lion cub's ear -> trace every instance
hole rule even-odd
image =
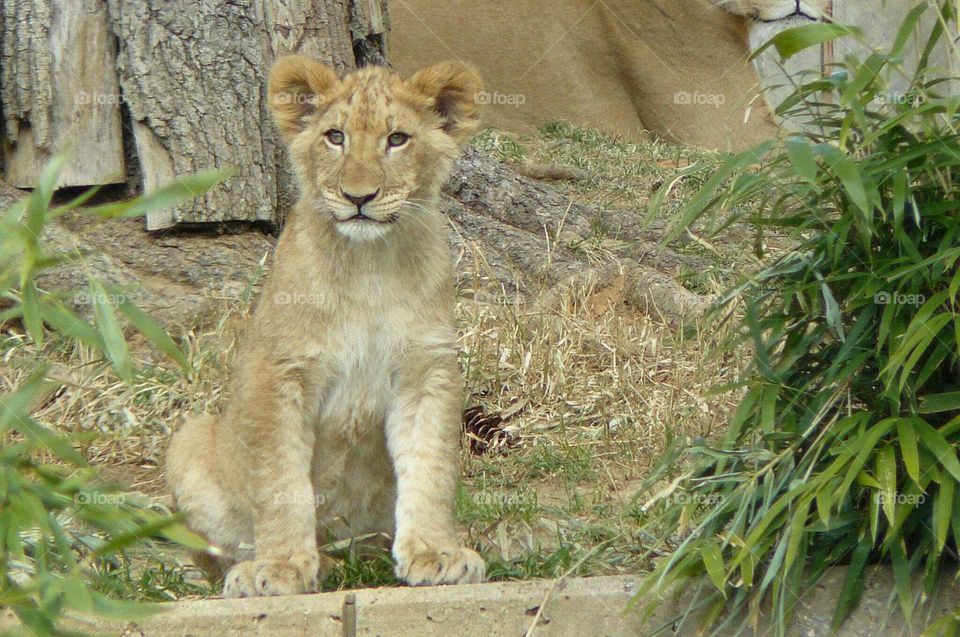
[[[446,61],[421,70],[407,80],[407,84],[412,90],[433,100],[433,107],[443,120],[443,130],[460,143],[464,142],[479,124],[479,103],[477,97],[483,87],[482,79],[477,71],[472,65],[459,61]]]
[[[306,117],[316,112],[339,81],[335,72],[324,64],[308,57],[297,55],[289,55],[278,58],[271,70],[268,85],[268,94],[269,106],[283,138],[288,142],[306,128]]]

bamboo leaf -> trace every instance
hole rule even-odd
[[[898,438],[905,467],[908,474],[917,484],[921,481],[920,470],[919,454],[917,446],[917,436],[912,426],[912,422],[908,419],[900,419],[897,423]]]
[[[781,58],[788,59],[797,53],[807,48],[825,43],[846,36],[854,36],[861,40],[864,34],[860,28],[832,23],[818,23],[805,25],[780,32],[769,41],[754,51],[750,58],[754,59],[771,46],[775,47]]]
[[[816,161],[815,156],[810,146],[806,140],[798,136],[793,136],[784,141],[784,147],[798,175],[810,184],[816,183],[819,170]]]
[[[190,364],[186,356],[160,324],[148,314],[144,312],[129,300],[123,298],[119,304],[119,309],[135,328],[139,330],[147,339],[180,365],[186,371],[190,371]]]
[[[890,52],[891,57],[899,57],[902,53],[919,20],[928,7],[927,3],[918,3],[908,14],[901,24]]]
[[[47,212],[60,175],[68,157],[64,154],[59,154],[51,159],[44,167],[37,180],[37,184],[28,199],[26,214],[26,228],[29,233],[29,239],[31,243],[39,242],[46,219]]]
[[[90,208],[90,213],[106,219],[117,218],[128,218],[140,216],[150,211],[172,207],[182,202],[193,199],[217,185],[236,173],[235,167],[205,170],[179,177],[173,182],[165,185],[132,200],[124,202],[107,204]]]
[[[867,561],[873,546],[867,537],[863,537],[856,545],[852,553],[851,558],[835,609],[832,622],[832,630],[838,630],[849,615],[857,606],[861,598],[864,586],[864,580]]]
[[[701,555],[704,566],[709,577],[718,590],[725,595],[726,578],[723,558],[719,547],[712,541],[705,541],[701,546]]]
[[[43,333],[42,314],[39,297],[37,290],[32,279],[28,279],[22,289],[22,307],[24,324],[29,334],[37,345],[42,345],[44,341]]]
[[[819,519],[824,526],[828,525],[830,518],[830,512],[834,502],[833,498],[831,494],[831,489],[825,486],[816,492],[816,505]]]
[[[73,210],[81,206],[96,195],[100,190],[100,186],[96,186],[88,189],[73,199],[66,203],[58,206],[49,210],[47,214],[47,219],[53,219]]]
[[[845,497],[849,490],[851,485],[857,474],[861,470],[869,455],[873,452],[878,441],[890,431],[897,418],[887,418],[874,424],[866,432],[859,436],[851,436],[845,443],[851,450],[855,450],[854,460],[848,464],[847,473],[843,480],[836,490],[834,495],[838,499]]]
[[[898,171],[892,175],[892,193],[891,203],[894,222],[894,230],[901,233],[903,229],[903,222],[907,193],[907,187],[908,179],[905,171]]]
[[[823,296],[825,309],[825,317],[828,325],[836,336],[842,343],[845,339],[844,330],[840,308],[828,285],[824,281],[821,284],[821,291]]]
[[[42,309],[43,319],[55,330],[62,335],[72,338],[98,350],[103,350],[104,346],[103,341],[92,326],[86,321],[58,302],[51,302],[43,304]]]
[[[79,466],[86,466],[86,461],[83,455],[76,451],[69,441],[50,429],[39,424],[27,415],[21,415],[16,421],[15,428],[42,448],[48,450],[61,459]]]
[[[78,577],[68,577],[63,580],[63,589],[65,600],[68,606],[74,609],[82,612],[89,613],[94,610],[94,603],[92,594],[83,580]]]
[[[841,95],[841,104],[850,104],[855,101],[869,84],[873,83],[876,77],[886,63],[887,59],[885,55],[878,53],[873,53],[868,57],[859,70],[856,77],[845,87]],[[869,126],[862,125],[861,128],[868,128]]]
[[[948,443],[941,433],[922,420],[917,418],[913,420],[915,430],[927,449],[931,451],[938,462],[952,475],[954,479],[960,481],[960,462],[957,458],[957,451],[955,447]]]
[[[954,502],[952,507],[951,522],[955,545],[960,547],[960,491],[954,484]]]
[[[838,151],[830,154],[827,160],[829,169],[842,183],[844,191],[855,206],[866,215],[870,214],[871,208],[862,174],[858,165]]]
[[[805,532],[807,519],[812,498],[806,497],[800,501],[797,508],[792,517],[788,530],[789,538],[785,555],[783,569],[786,572],[790,572],[793,567],[800,548],[807,538]]]
[[[877,454],[876,465],[877,478],[879,482],[882,508],[891,525],[895,520],[895,505],[897,498],[897,478],[895,453],[893,446],[887,445]]]
[[[933,520],[935,543],[935,552],[938,556],[944,550],[951,521],[954,496],[954,489],[956,482],[951,476],[944,475],[934,501]]]
[[[924,414],[948,412],[949,411],[960,411],[960,391],[956,391],[921,396],[919,412]]]
[[[909,624],[911,620],[913,607],[913,598],[910,565],[906,555],[903,541],[902,540],[893,544],[890,551],[892,568],[894,576],[898,599],[904,616]]]
[[[90,287],[93,310],[99,332],[103,342],[106,355],[112,363],[118,375],[125,380],[131,379],[133,374],[133,364],[126,341],[112,305],[112,296],[108,294],[102,283],[91,279]]]
[[[759,161],[773,146],[773,142],[765,142],[732,157],[721,165],[692,197],[681,210],[679,219],[663,238],[665,243],[676,239],[685,227],[689,226],[693,221],[701,215],[708,202],[714,195],[719,186],[730,177],[744,168]]]

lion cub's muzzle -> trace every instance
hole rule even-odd
[[[398,214],[389,212],[384,214],[376,209],[377,200],[380,195],[380,189],[362,194],[355,194],[341,188],[339,195],[349,206],[336,206],[333,212],[334,220],[339,224],[367,223],[374,224],[390,224],[398,220]]]

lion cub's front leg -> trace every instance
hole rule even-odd
[[[237,446],[248,454],[248,475],[236,476],[245,483],[254,515],[255,556],[253,560],[238,563],[224,575],[224,597],[285,595],[314,592],[318,589],[318,580],[332,563],[330,559],[319,554],[316,542],[316,504],[310,472],[315,432],[305,423],[304,405],[309,401],[304,370],[288,362],[282,363],[262,363],[251,367],[229,414],[232,434],[236,436]]]
[[[460,546],[455,532],[454,509],[457,476],[462,383],[452,345],[442,352],[426,351],[408,355],[397,381],[397,401],[387,420],[387,442],[397,478],[396,529],[393,550],[397,576],[412,585],[475,583],[483,581],[486,568],[482,559],[475,551]]]

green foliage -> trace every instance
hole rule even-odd
[[[394,572],[394,564],[388,551],[359,554],[352,550],[346,550],[336,562],[335,567],[322,583],[322,590],[327,591],[359,588],[395,586],[399,584]]]
[[[923,11],[938,11],[923,2],[908,16],[892,48],[860,60],[853,56],[802,85],[779,107],[779,114],[803,125],[802,132],[686,171],[710,176],[682,212],[682,227],[710,211],[720,213],[719,229],[738,222],[752,226],[758,250],[775,234],[789,236],[790,252],[748,278],[722,300],[725,308],[742,312],[742,329],[733,347],[752,347],[754,361],[737,389],[744,395],[718,448],[692,447],[693,466],[656,499],[667,534],[682,532],[678,547],[647,579],[644,590],[664,591],[696,577],[707,594],[704,622],[716,628],[724,610],[747,610],[750,624],[757,620],[763,603],[771,604],[769,618],[783,635],[797,602],[831,565],[849,565],[836,607],[834,626],[840,625],[860,599],[868,563],[886,562],[893,567],[900,608],[910,618],[917,598],[915,586],[930,594],[947,563],[956,561],[960,544],[960,267],[960,173],[959,96],[945,95],[926,54],[915,74],[908,75],[899,58]],[[772,43],[784,56],[854,30],[819,23],[782,33]],[[924,51],[931,52],[948,24],[955,29],[957,17],[946,1]],[[901,99],[890,99],[888,76],[911,79]],[[673,467],[668,461],[653,478],[661,479]]]
[[[63,635],[62,617],[76,612],[134,618],[152,610],[148,605],[115,600],[91,587],[90,582],[129,547],[154,536],[195,548],[206,548],[206,542],[177,523],[176,519],[150,509],[148,503],[94,483],[95,472],[75,448],[71,439],[35,420],[31,413],[60,386],[40,369],[9,393],[0,395],[0,434],[5,442],[0,454],[0,606],[14,610],[22,627],[9,629],[10,634]],[[42,240],[47,222],[88,202],[96,191],[89,191],[63,206],[50,206],[63,159],[59,157],[48,165],[31,195],[0,215],[0,325],[20,319],[36,346],[41,347],[50,335],[74,340],[102,352],[119,377],[132,380],[139,373],[127,347],[122,328],[123,319],[184,368],[190,367],[184,354],[156,321],[125,299],[123,293],[91,277],[88,292],[95,322],[89,323],[63,302],[78,291],[51,294],[37,285],[37,276],[47,269],[64,263],[82,269],[83,255],[53,250]],[[93,207],[87,211],[102,218],[129,217],[200,194],[226,177],[226,172],[218,171],[194,175],[131,201]]]

